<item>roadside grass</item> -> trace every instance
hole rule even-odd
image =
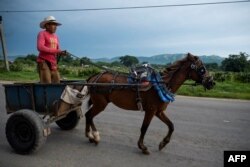
[[[207,97],[225,98],[238,99],[245,99],[250,100],[250,84],[248,83],[227,82],[226,82],[216,82],[216,84],[214,88],[210,90],[206,90],[202,87],[204,86],[190,86],[184,85],[178,90],[177,94],[182,95],[190,96]]]
[[[0,80],[9,81],[16,81],[25,82],[34,81],[38,81],[39,79],[38,73],[33,71],[29,71],[13,72],[1,71],[0,74]]]
[[[216,82],[216,86],[211,90],[206,90],[206,92],[202,86],[196,86],[194,87],[185,85],[181,86],[177,93],[179,95],[191,96],[204,97],[228,98],[235,99],[245,99],[250,100],[250,84],[248,83],[243,83],[228,81],[224,81],[226,82]],[[2,70],[0,72],[0,80],[8,81],[25,82],[37,82],[39,81],[39,77],[37,72],[33,69],[29,69],[29,70],[14,72],[9,72]],[[80,78],[77,74],[73,73],[68,73],[70,74],[61,74],[61,78],[63,79],[70,80],[84,80],[88,78],[87,76],[82,76]],[[187,83],[192,83],[192,81],[188,81]]]
[[[2,70],[0,72],[0,80],[6,81],[10,81],[27,82],[38,82],[39,80],[39,76],[37,72],[38,71],[33,70],[17,71],[19,72],[13,71],[9,72]],[[72,80],[83,80],[87,78],[85,77],[78,77],[77,75],[73,74],[61,74],[61,78],[63,79]]]

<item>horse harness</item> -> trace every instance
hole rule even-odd
[[[199,76],[201,80],[199,81],[202,83],[204,79],[206,72],[206,68],[200,59],[198,58],[197,60],[192,62],[190,66],[191,69],[195,71],[196,71]],[[190,78],[190,73],[188,77]]]
[[[161,75],[158,73],[151,67],[147,65],[142,65],[144,66],[140,66],[132,68],[131,67],[130,73],[121,73],[112,71],[105,71],[97,75],[95,79],[90,83],[97,83],[104,74],[109,73],[113,75],[113,77],[109,85],[101,88],[101,86],[90,86],[89,88],[90,92],[99,93],[110,93],[115,89],[128,89],[132,90],[136,92],[136,102],[138,110],[143,110],[142,100],[141,96],[141,92],[150,90],[153,86],[162,100],[165,102],[174,101],[173,95],[168,89],[162,79]],[[117,83],[117,77],[122,75],[125,75],[127,78],[127,82],[126,84],[122,83]]]
[[[138,109],[142,111],[143,110],[142,103],[142,99],[140,95],[140,92],[143,91],[148,91],[152,86],[147,80],[147,78],[153,70],[151,67],[149,71],[149,68],[143,67],[139,66],[141,67],[131,68],[130,73],[122,73],[111,71],[104,71],[97,75],[96,78],[90,83],[98,83],[98,82],[103,75],[107,73],[111,73],[113,76],[113,77],[110,83],[110,86],[106,86],[102,88],[99,86],[89,86],[89,88],[90,92],[99,93],[110,93],[115,89],[130,89],[135,91],[136,93],[136,102]],[[121,84],[122,85],[116,85],[115,86],[117,77],[123,75],[125,75],[127,78],[128,84],[125,86]],[[147,85],[143,85],[143,83],[147,83]],[[99,87],[98,88],[98,89],[95,88]]]

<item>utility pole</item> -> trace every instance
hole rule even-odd
[[[0,38],[2,46],[3,55],[4,57],[4,62],[6,70],[9,71],[9,64],[7,58],[7,52],[6,48],[4,35],[3,30],[2,20],[2,16],[0,16]]]

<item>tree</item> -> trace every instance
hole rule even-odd
[[[217,63],[206,63],[205,65],[208,70],[210,71],[214,71],[219,69],[219,67]]]
[[[36,61],[37,57],[35,54],[28,54],[26,57],[27,60]]]
[[[128,55],[126,55],[121,57],[120,58],[120,62],[124,65],[128,67],[130,67],[131,66],[139,63],[138,59],[136,57]]]
[[[72,64],[74,59],[70,56],[60,56],[60,58],[58,58],[62,61],[61,62],[70,64],[71,62]]]
[[[227,58],[222,61],[222,65],[221,66],[223,70],[228,71],[237,72],[241,72],[249,70],[249,61],[247,59],[249,55],[246,54],[241,52],[239,55],[229,55],[229,58]]]
[[[26,64],[31,66],[36,64],[36,62],[37,56],[34,54],[29,54],[25,57],[17,57],[14,62],[17,63],[22,64]]]
[[[121,66],[122,65],[121,62],[117,61],[113,61],[111,64],[111,66],[114,66],[112,67],[117,66]]]
[[[80,60],[80,64],[82,65],[86,65],[90,64],[91,60],[90,59],[86,57],[82,57]]]

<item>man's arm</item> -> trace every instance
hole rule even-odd
[[[45,46],[45,37],[43,33],[41,31],[38,35],[37,40],[37,47],[38,51],[43,52],[54,54],[60,53],[61,51],[59,48],[59,44],[57,48],[50,48]]]

